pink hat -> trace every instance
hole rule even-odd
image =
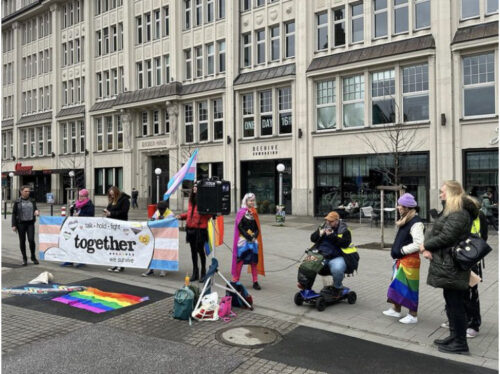
[[[410,208],[413,208],[417,206],[417,203],[413,195],[409,193],[404,193],[398,200],[398,205]]]
[[[79,196],[88,197],[89,195],[89,193],[87,189],[81,189],[79,192]]]

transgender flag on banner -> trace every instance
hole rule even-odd
[[[167,190],[163,196],[163,200],[168,200],[172,193],[174,193],[184,180],[194,181],[196,177],[196,163],[197,159],[198,149],[196,149],[191,156],[188,161],[169,181],[167,186]]]
[[[61,229],[61,227],[66,217],[56,216],[41,216],[39,223],[39,256],[40,260],[44,260],[46,250],[52,247],[58,247],[59,243],[59,236]]]

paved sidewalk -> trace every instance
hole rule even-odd
[[[259,280],[263,289],[252,293],[256,307],[255,313],[278,321],[318,328],[391,346],[494,369],[498,369],[498,251],[494,250],[487,258],[484,273],[484,282],[480,284],[481,309],[483,322],[479,336],[469,341],[471,356],[446,355],[439,352],[432,345],[432,340],[446,336],[447,330],[438,327],[445,319],[442,292],[425,284],[429,262],[423,259],[421,269],[419,323],[415,325],[402,325],[395,319],[382,315],[382,311],[387,309],[386,294],[390,279],[392,262],[388,251],[373,249],[359,249],[361,259],[358,275],[345,279],[345,284],[357,293],[358,299],[355,305],[342,303],[329,307],[322,313],[309,306],[296,306],[293,302],[293,295],[297,292],[296,279],[299,260],[310,243],[309,235],[322,220],[309,217],[289,216],[284,227],[275,226],[273,216],[261,216],[264,244],[264,256],[267,275]],[[62,274],[71,281],[93,277],[105,278],[171,293],[180,286],[186,273],[191,271],[190,251],[181,233],[180,248],[180,271],[169,273],[166,278],[152,277],[140,278],[141,269],[128,269],[122,274],[109,274],[104,267],[88,266],[82,269],[62,269],[55,264],[47,263],[42,264],[56,275]],[[10,231],[10,216],[6,222],[2,217],[2,258],[4,262],[18,263],[20,257],[16,235]],[[350,222],[355,245],[380,241],[380,230],[367,223]],[[227,277],[230,273],[231,253],[227,246],[220,246],[216,254],[220,264],[220,269]],[[225,243],[232,243],[234,219],[234,215],[225,217]],[[130,210],[130,219],[143,220],[146,215],[145,210]],[[490,232],[490,246],[498,248],[498,234]],[[391,242],[394,236],[394,229],[388,226],[385,231],[386,241]],[[251,287],[251,276],[244,274],[241,281]],[[315,288],[321,288],[323,280],[318,278]],[[38,271],[34,266],[28,266],[29,272]],[[41,212],[49,212],[44,205]]]

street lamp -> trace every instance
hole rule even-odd
[[[9,193],[10,197],[9,195],[11,201],[13,200],[13,196],[14,194],[12,193],[13,185],[13,178],[15,174],[13,173],[15,172],[11,172],[9,173],[10,181],[10,186]]]
[[[157,181],[157,199],[156,203],[158,204],[160,200],[160,176],[162,172],[163,171],[159,168],[156,168],[154,171],[156,175]]]
[[[279,203],[277,208],[276,221],[281,225],[285,224],[284,223],[285,213],[284,208],[282,204],[283,186],[283,173],[285,170],[285,166],[283,163],[279,163],[276,167],[277,172],[278,170],[279,176]]]
[[[69,170],[70,184],[70,199],[73,200],[73,195],[74,181],[75,173],[72,169],[70,172]]]

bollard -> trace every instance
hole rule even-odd
[[[4,219],[7,219],[7,202],[8,201],[4,200]]]
[[[66,215],[66,208],[67,207],[63,206],[61,208],[61,216],[65,217]]]
[[[50,204],[50,215],[53,216],[53,204]]]

